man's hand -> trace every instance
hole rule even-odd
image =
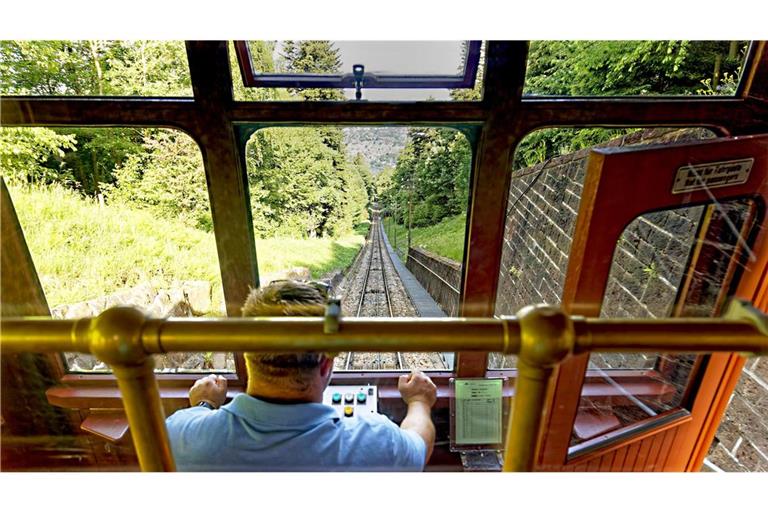
[[[402,375],[399,377],[398,386],[402,399],[409,405],[413,402],[424,402],[430,409],[436,401],[436,386],[428,376],[420,371],[413,370],[410,375]]]
[[[227,379],[218,375],[210,375],[196,381],[189,391],[189,399],[190,405],[194,406],[203,401],[207,402],[216,408],[220,407],[224,402],[226,398],[227,386]]]

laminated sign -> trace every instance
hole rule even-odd
[[[685,166],[678,168],[671,193],[676,194],[706,189],[711,189],[746,183],[754,161],[753,157],[744,159]]]

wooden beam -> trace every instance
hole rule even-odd
[[[157,98],[58,98],[48,97],[12,96],[0,98],[0,124],[7,126],[97,126],[101,127],[144,126],[170,127],[187,130],[197,116],[194,100],[190,98],[161,99]]]
[[[471,185],[472,195],[468,218],[469,224],[464,261],[463,298],[461,310],[461,316],[493,316],[495,312],[495,303],[503,243],[506,208],[510,177],[512,149],[520,128],[519,110],[523,86],[528,46],[527,42],[489,42],[488,46],[484,97],[482,103],[489,113],[482,130],[475,159]],[[487,364],[487,354],[458,353],[456,372],[459,377],[485,375]]]
[[[730,133],[732,127],[765,126],[765,119],[756,118],[753,106],[739,98],[664,99],[626,98],[543,98],[541,99],[524,99],[521,106],[521,129],[526,133],[540,128],[551,127],[585,127],[589,126],[612,127],[641,127],[676,126],[683,127],[700,126],[714,129],[722,133]]]
[[[306,102],[300,101],[273,102],[234,102],[231,119],[235,122],[254,122],[266,124],[290,123],[295,124],[313,123],[322,124],[377,124],[381,125],[394,124],[449,124],[453,125],[467,123],[481,124],[487,115],[486,108],[479,102],[424,101],[416,102],[355,102],[351,101],[341,102]]]
[[[250,287],[258,287],[258,271],[246,173],[239,155],[237,136],[228,116],[232,101],[232,85],[227,44],[223,41],[188,41],[186,44],[193,89],[198,111],[193,130],[201,147],[205,168],[227,313],[231,316],[238,316]]]

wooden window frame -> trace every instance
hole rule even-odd
[[[238,150],[237,127],[242,124],[306,124],[387,125],[424,124],[450,126],[461,124],[478,127],[479,132],[471,176],[467,232],[463,264],[461,316],[491,317],[494,313],[511,165],[516,146],[529,132],[545,127],[634,127],[657,126],[678,127],[703,126],[723,135],[749,135],[766,131],[768,115],[768,54],[765,41],[752,42],[736,97],[633,98],[522,97],[528,46],[527,41],[490,41],[487,46],[484,98],[480,101],[438,102],[256,102],[234,101],[227,41],[186,41],[186,45],[193,91],[193,98],[132,98],[9,96],[0,97],[0,122],[4,126],[129,126],[177,128],[189,134],[202,149],[227,313],[236,317],[250,287],[259,286],[257,262],[244,163]],[[453,376],[478,377],[494,372],[487,369],[487,353],[458,352]],[[68,386],[86,386],[111,380],[102,376],[62,373],[61,362],[51,361],[54,375]],[[157,374],[162,387],[174,388],[191,382],[197,377],[189,374]],[[241,355],[236,357],[239,383],[245,378]],[[23,274],[36,274],[29,261],[18,270]],[[41,308],[48,310],[41,290],[36,290]]]

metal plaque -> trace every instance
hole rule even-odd
[[[754,157],[745,159],[735,160],[695,165],[688,165],[680,167],[677,171],[672,191],[673,195],[697,190],[718,188],[746,183],[754,161]]]

